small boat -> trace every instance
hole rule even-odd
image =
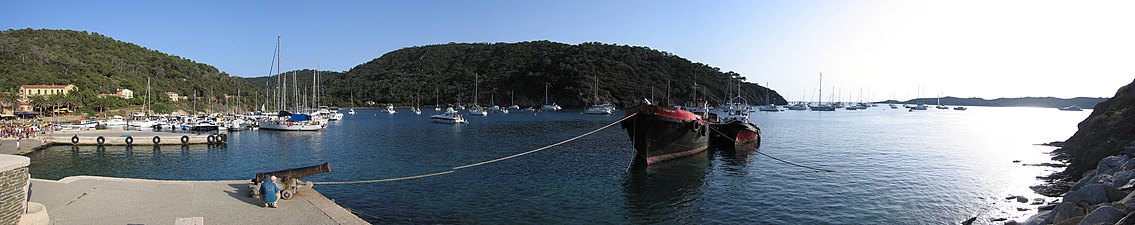
[[[418,115],[421,115],[421,110],[416,107],[411,107],[410,111],[413,112]]]
[[[511,105],[513,106],[509,106],[508,109],[512,109],[517,110],[521,108],[517,105]]]
[[[954,110],[963,111],[967,109],[967,108],[962,106],[958,106],[953,108]]]
[[[809,106],[809,109],[812,111],[835,111],[836,109],[836,107],[832,105],[828,104],[819,104],[821,105]]]
[[[118,128],[123,128],[127,126],[127,122],[124,120],[122,116],[114,115],[111,119],[102,121],[99,122],[99,125],[105,127],[109,129]]]
[[[388,106],[386,108],[387,113],[390,114],[395,114],[396,112],[393,105],[392,104],[388,104]]]
[[[326,124],[312,119],[310,115],[306,114],[293,114],[286,111],[282,111],[278,113],[276,118],[261,120],[257,122],[257,126],[263,129],[287,131],[317,131],[325,128]]]
[[[896,109],[899,107],[897,106],[896,105],[892,103],[893,104],[888,104],[891,109]]]
[[[603,105],[595,105],[588,108],[584,111],[584,115],[585,114],[608,115],[613,114],[613,109],[610,107]]]
[[[550,104],[546,104],[548,102],[548,88],[549,84],[546,84],[545,89],[545,103],[544,105],[542,105],[541,109],[546,111],[550,110],[551,111],[556,111],[561,109],[563,108],[559,106],[555,103]]]
[[[709,124],[712,131],[710,130],[711,146],[720,150],[733,151],[750,148],[746,146],[754,145],[759,148],[761,139],[760,134],[760,130],[756,125],[751,123],[749,111],[746,106],[748,105],[746,100],[739,95],[732,99],[730,104],[720,109],[717,115],[719,122]]]
[[[927,110],[928,108],[928,106],[924,104],[919,104],[915,106],[912,106],[910,109],[911,111],[916,110]]]
[[[831,104],[823,104],[822,97],[822,73],[820,73],[819,86],[820,88],[818,89],[819,93],[818,95],[819,97],[818,105],[814,106],[809,106],[810,110],[813,111],[835,111],[838,106]]]
[[[450,107],[444,113],[436,115],[431,116],[432,121],[438,123],[454,123],[452,124],[461,123],[468,123],[457,111]]]
[[[937,105],[936,108],[939,109],[950,109],[950,107],[942,105]]]
[[[632,164],[633,169],[644,169],[649,165],[669,160],[693,155],[706,150],[709,146],[709,128],[707,122],[700,116],[691,112],[674,107],[658,106],[645,101],[645,104],[626,110],[625,117],[631,117],[620,122],[621,127],[626,130],[636,151]]]
[[[467,114],[477,116],[487,116],[488,112],[482,107],[478,105],[474,105],[468,108]]]
[[[809,110],[809,107],[805,104],[803,102],[791,105],[787,106],[788,110]]]
[[[356,111],[352,108],[350,109],[348,109],[348,114],[351,115],[356,115]]]
[[[778,112],[783,111],[782,108],[779,107],[773,104],[768,104],[770,105],[766,105],[758,107],[758,111],[769,112]]]
[[[1082,108],[1075,105],[1070,105],[1072,106],[1068,106],[1059,108],[1059,110],[1064,111],[1083,111],[1083,109]]]

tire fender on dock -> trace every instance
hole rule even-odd
[[[97,144],[101,146],[102,145],[105,143],[105,140],[103,136],[98,136],[96,140]]]
[[[210,144],[214,144],[214,143],[216,139],[217,138],[213,135],[209,135],[208,137],[207,135],[207,143]]]
[[[133,142],[133,138],[131,136],[127,136],[125,139],[125,143],[128,145],[132,145]]]
[[[159,144],[161,140],[162,139],[158,136],[154,136],[152,140],[153,143],[155,144]]]
[[[78,144],[79,140],[79,137],[76,135],[75,135],[71,138],[71,142],[74,144]]]
[[[189,141],[189,137],[184,135],[181,138],[181,143],[184,144],[188,144]]]

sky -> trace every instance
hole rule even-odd
[[[944,96],[992,98],[1009,97],[1111,97],[1118,88],[1135,80],[1135,12],[1135,1],[701,1],[254,1],[0,1],[0,29],[64,29],[96,32],[119,40],[211,65],[234,76],[250,77],[268,75],[277,36],[281,37],[283,70],[307,68],[344,71],[399,48],[455,42],[513,42],[545,40],[567,43],[598,42],[649,47],[745,76],[747,81],[769,86],[791,101],[816,99],[822,72],[824,97],[866,101]]]

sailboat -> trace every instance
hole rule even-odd
[[[469,108],[467,113],[471,115],[482,116],[487,116],[487,112],[484,107],[479,106],[477,98],[479,94],[479,74],[475,74],[475,88],[473,105]]]
[[[351,115],[356,115],[356,111],[353,109],[355,100],[354,100],[353,96],[353,92],[352,91],[351,99],[351,103],[352,107],[348,109],[348,114]]]
[[[310,115],[304,114],[292,113],[284,110],[287,101],[286,76],[280,70],[280,39],[278,36],[274,63],[277,78],[279,83],[285,84],[284,88],[279,88],[279,93],[277,96],[277,108],[280,109],[275,118],[264,119],[257,122],[258,127],[263,129],[287,131],[317,131],[325,128],[326,124],[313,119]],[[297,88],[294,84],[292,88]],[[299,92],[295,90],[293,94]]]
[[[818,89],[819,94],[819,98],[818,105],[809,107],[813,111],[835,111],[836,107],[830,104],[823,104],[822,99],[822,73],[820,73],[820,89]]]
[[[440,105],[440,101],[439,92],[437,87],[435,87],[435,111],[441,111]]]
[[[514,91],[510,91],[510,102],[512,105],[508,107],[508,109],[515,110],[519,110],[520,108],[519,106],[515,104],[515,93]]]
[[[415,101],[415,106],[411,107],[411,112],[413,112],[418,115],[421,115],[421,111],[418,106],[419,101],[418,99],[418,95],[416,92]]]
[[[552,105],[547,104],[548,100],[548,88],[550,84],[545,83],[545,102],[544,106],[543,104],[541,109],[544,110],[549,110],[554,111],[562,109],[563,108],[559,106],[555,103],[550,104]]]
[[[598,76],[595,76],[595,83],[594,90],[595,102],[596,104],[586,109],[584,113],[587,114],[592,114],[609,115],[613,113],[614,109],[610,104],[598,104],[599,100],[598,95]]]
[[[768,105],[764,105],[759,107],[758,111],[771,112],[779,112],[783,110],[771,102],[770,95],[768,91],[768,83],[766,83],[766,95],[765,93],[766,101],[764,102],[768,103]]]
[[[936,108],[939,109],[951,109],[947,106],[945,106],[941,104],[941,94],[940,94],[937,99],[937,104]]]

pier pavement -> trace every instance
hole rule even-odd
[[[310,188],[302,188],[292,199],[279,201],[280,208],[261,208],[262,201],[247,196],[249,180],[220,181],[169,181],[86,176],[74,176],[55,181],[38,179],[31,179],[30,201],[41,203],[47,208],[52,224],[369,224]]]

